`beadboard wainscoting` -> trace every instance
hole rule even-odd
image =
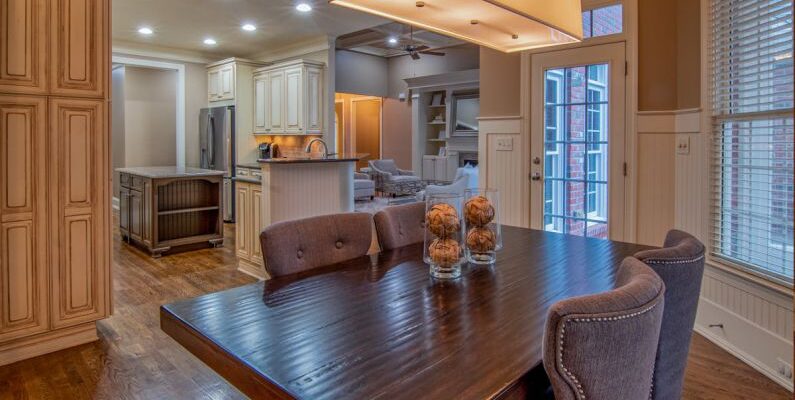
[[[479,138],[478,142],[479,160],[480,186],[498,189],[501,193],[500,216],[502,224],[524,227],[529,227],[529,186],[528,182],[529,166],[527,162],[529,146],[528,139],[522,132],[522,116],[501,116],[497,117],[479,117]]]

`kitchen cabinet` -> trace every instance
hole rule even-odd
[[[110,0],[0,0],[0,102],[0,183],[0,273],[0,363],[4,365],[64,348],[97,340],[96,321],[109,316],[111,311],[110,265],[110,136],[109,131],[110,29]]]
[[[424,155],[422,161],[422,180],[442,182],[452,182],[455,176],[458,166],[458,156],[457,152],[450,152],[450,154],[443,156]]]
[[[324,64],[312,61],[296,60],[290,62],[261,68],[254,71],[254,88],[255,92],[254,101],[254,134],[321,134],[323,129],[323,119],[324,89],[323,82]]]
[[[238,266],[241,271],[261,279],[266,277],[259,239],[259,235],[262,229],[262,215],[261,211],[262,193],[262,187],[260,183],[239,180],[235,183],[237,187],[236,196],[236,253],[238,260]]]
[[[234,60],[220,65],[214,65],[208,68],[208,100],[211,102],[215,101],[232,100],[235,98],[234,82],[235,80],[235,65]]]

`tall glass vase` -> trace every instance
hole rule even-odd
[[[500,204],[499,191],[495,189],[478,189],[465,189],[463,210],[464,218],[464,233],[465,255],[468,262],[481,265],[492,264],[497,260],[497,253],[502,247],[501,226],[499,212]]]
[[[430,273],[434,278],[443,279],[452,279],[461,276],[461,265],[464,260],[462,240],[462,213],[463,197],[459,194],[437,194],[427,196],[426,202],[424,250],[424,260],[430,267]]]

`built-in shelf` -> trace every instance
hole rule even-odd
[[[210,211],[219,210],[219,206],[210,206],[206,207],[199,207],[179,209],[164,211],[159,211],[157,215],[167,215],[187,213],[196,212]]]
[[[430,125],[446,125],[446,122],[444,121],[431,121],[427,123]]]
[[[429,138],[428,141],[435,142],[443,142],[447,141],[447,139],[439,138]]]

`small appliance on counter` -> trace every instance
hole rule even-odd
[[[267,159],[276,158],[279,156],[278,151],[278,145],[274,143],[269,143],[261,143],[258,148],[259,150],[259,159]]]

